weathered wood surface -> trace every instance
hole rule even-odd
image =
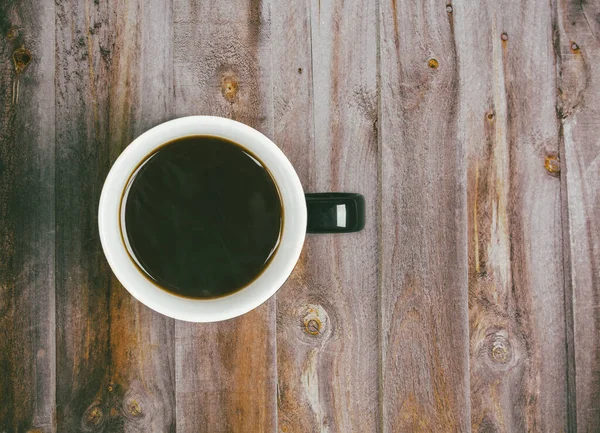
[[[566,266],[571,270],[566,286],[572,301],[570,323],[573,327],[571,346],[573,350],[575,374],[570,387],[575,390],[571,397],[576,405],[576,423],[578,433],[600,432],[600,138],[598,134],[600,127],[600,26],[600,3],[594,2],[558,1],[555,22],[555,51],[557,56],[558,94],[557,110],[561,123],[561,158],[563,197],[563,219],[566,223],[564,237],[567,260]]]
[[[477,9],[457,4],[454,11],[461,76],[461,100],[458,126],[459,138],[466,149],[468,216],[471,423],[473,431],[566,431],[566,356],[560,184],[558,169],[558,124],[555,111],[556,80],[552,38],[552,10],[524,0],[518,3],[489,3]]]
[[[298,170],[306,191],[357,191],[366,197],[368,221],[363,233],[348,235],[308,236],[302,257],[290,279],[277,296],[277,347],[279,432],[376,432],[379,426],[378,399],[378,361],[377,220],[378,216],[377,66],[377,26],[376,3],[370,0],[353,2],[324,2],[300,0],[274,6],[272,14],[275,122],[275,139]]]
[[[151,311],[139,303],[122,288],[110,271],[102,253],[97,231],[97,204],[104,179],[112,162],[132,139],[148,128],[168,119],[171,95],[170,9],[162,1],[144,2],[117,1],[108,3],[82,0],[57,4],[56,63],[56,228],[56,276],[57,354],[56,358],[57,392],[57,431],[175,431],[174,354],[174,321]]]
[[[469,401],[466,226],[467,222],[464,179],[465,173],[464,142],[458,138],[457,119],[459,108],[459,71],[457,61],[457,45],[452,13],[448,13],[444,4],[432,1],[418,2],[399,0],[380,4],[381,88],[381,229],[381,400],[384,432],[431,431],[469,431]]]
[[[246,0],[239,2],[202,2],[191,0],[174,0],[173,10],[174,30],[173,49],[175,112],[177,116],[201,114],[224,116],[243,122],[272,137],[273,127],[272,79],[270,15],[271,2]],[[276,430],[276,389],[275,300],[271,299],[253,311],[241,317],[214,324],[196,324],[181,322],[176,323],[176,351],[177,431],[225,433],[243,431],[271,432]]]
[[[566,0],[470,3],[396,0],[324,1],[313,0],[220,2],[204,0],[84,0],[56,1],[6,0],[0,3],[0,284],[0,432],[453,432],[595,432],[600,430],[600,142],[597,135],[600,119],[600,28],[598,3]],[[221,115],[245,122],[273,138],[293,163],[307,191],[354,190],[367,196],[367,227],[362,233],[342,236],[309,236],[297,268],[277,296],[246,316],[212,325],[178,322],[154,313],[133,299],[111,274],[99,244],[96,213],[101,186],[112,162],[134,137],[164,120],[191,114]]]
[[[54,276],[55,257],[54,236],[55,217],[54,170],[55,132],[54,115],[54,1],[24,0],[0,3],[0,162],[0,432],[29,431],[52,432],[55,411],[54,336],[55,323],[54,302],[55,295]]]
[[[131,140],[150,128],[171,118],[173,93],[172,64],[172,14],[170,1],[162,0],[121,0],[111,12],[109,23],[115,32],[115,40],[110,53],[110,70],[111,74],[109,112],[109,160],[111,164]],[[114,416],[107,407],[108,415],[115,418],[115,430],[129,432],[174,432],[176,427],[175,386],[175,321],[151,310],[133,298],[112,275],[110,290],[110,383],[116,396],[111,397],[118,414]]]

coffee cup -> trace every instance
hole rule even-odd
[[[266,136],[247,125],[230,119],[211,116],[191,116],[172,120],[152,128],[135,139],[115,161],[104,183],[99,204],[98,219],[100,237],[104,253],[113,272],[121,283],[136,299],[157,312],[176,319],[193,322],[215,322],[239,316],[259,306],[276,293],[290,275],[300,256],[307,233],[342,233],[360,231],[364,226],[364,198],[358,193],[329,193],[305,194],[296,172],[282,151]],[[248,176],[261,176],[261,170],[267,172],[278,198],[271,206],[264,203],[268,200],[253,191],[261,186]],[[272,234],[274,244],[265,263],[258,269],[251,259],[261,265],[262,258],[251,253],[261,235],[255,228]],[[142,207],[147,200],[146,189],[152,193],[164,183],[169,184],[165,194],[148,197],[161,201],[151,209],[159,209],[156,219]],[[206,158],[228,158],[226,151],[249,167],[238,174],[229,168],[227,159],[209,165]],[[189,233],[179,233],[170,216],[174,213],[180,222],[182,212],[188,219],[196,214]],[[189,174],[175,173],[175,183],[169,179],[169,172],[163,168],[180,162],[188,167]],[[238,288],[228,274],[239,268],[257,275],[244,275]],[[269,220],[258,214],[251,218],[242,215],[248,206],[270,212]],[[177,198],[181,182],[193,184],[185,199]],[[212,294],[210,285],[215,281],[227,283],[225,291]],[[195,247],[206,249],[219,248],[218,252],[205,251],[203,256],[192,254]],[[226,187],[219,186],[218,194],[211,191],[220,177],[227,180]],[[226,207],[208,205],[204,195],[212,197]],[[154,189],[140,188],[147,177],[152,179]],[[206,177],[209,170],[200,164],[194,169],[195,156],[210,168],[210,178]],[[152,259],[144,258],[144,251],[154,247]],[[184,267],[175,269],[173,262],[180,256]],[[177,288],[183,285],[192,292],[178,292]],[[130,204],[136,197],[140,195],[140,204]],[[239,206],[231,206],[231,200],[239,200]],[[152,261],[162,260],[166,265],[157,264]],[[224,225],[229,221],[235,221],[235,225]],[[161,230],[164,225],[165,233],[153,233]],[[237,230],[234,235],[227,230]]]

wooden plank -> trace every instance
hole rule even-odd
[[[104,424],[106,409],[100,400],[93,408],[88,409],[91,403],[103,397],[110,360],[109,347],[109,297],[110,271],[103,258],[96,224],[97,204],[103,180],[108,170],[108,92],[107,79],[109,67],[108,55],[110,32],[107,20],[107,6],[81,2],[59,3],[56,7],[56,138],[56,316],[57,425],[59,431],[76,431],[83,426],[87,431]],[[100,46],[105,54],[100,55]]]
[[[314,235],[307,238],[303,254],[294,272],[277,297],[278,422],[280,432],[379,432],[378,373],[377,209],[378,205],[377,171],[378,167],[377,114],[377,18],[375,1],[324,2],[300,0],[273,6],[273,60],[274,70],[275,140],[296,167],[306,191],[350,191],[364,193],[367,205],[367,223],[363,232],[345,235]]]
[[[54,237],[55,224],[54,215],[55,198],[54,191],[54,2],[22,0],[0,3],[0,97],[2,101],[0,111],[0,392],[0,431],[54,432],[55,428],[54,264],[55,260]]]
[[[381,179],[382,196],[381,315],[383,432],[421,431],[442,432],[469,431],[470,420],[468,358],[466,198],[464,149],[458,137],[457,120],[460,100],[456,40],[452,16],[443,2],[431,1],[420,2],[391,0],[380,4],[381,102],[381,134],[382,156]]]
[[[324,420],[321,413],[331,410],[327,400],[323,402],[319,398],[320,391],[331,379],[332,373],[330,369],[324,370],[320,349],[331,334],[323,318],[325,311],[317,306],[320,302],[311,292],[322,298],[327,296],[327,290],[321,294],[316,284],[309,286],[306,277],[314,277],[314,268],[310,272],[308,259],[314,255],[309,251],[313,242],[325,239],[308,236],[299,262],[284,286],[277,294],[277,360],[278,380],[277,384],[278,432],[321,432]],[[272,9],[273,94],[274,108],[274,141],[283,150],[298,174],[305,191],[315,190],[315,152],[313,100],[313,64],[312,53],[310,0],[296,0],[283,4],[275,2]]]
[[[572,311],[574,347],[574,368],[576,375],[572,381],[570,399],[576,402],[576,431],[581,432],[593,432],[600,431],[600,332],[600,141],[597,134],[600,124],[600,31],[600,5],[596,2],[557,2],[555,44],[558,66],[558,113],[561,120],[561,164],[564,193],[565,247],[569,249],[567,266],[571,274],[567,284],[573,302]]]
[[[106,263],[99,242],[97,226],[97,205],[102,185],[111,163],[131,140],[148,128],[168,119],[172,85],[170,3],[161,1],[141,2],[114,1],[107,3],[81,1],[58,5],[57,60],[57,203],[57,353],[58,431],[175,431],[174,356],[174,321],[151,311],[132,298],[119,284]]]
[[[115,29],[114,42],[111,55],[110,102],[109,114],[110,154],[111,164],[126,146],[136,137],[150,128],[169,119],[171,115],[173,89],[172,62],[172,3],[164,0],[121,0],[115,3],[110,19],[110,28]],[[110,291],[110,386],[114,388],[112,398],[121,416],[114,424],[129,432],[174,432],[176,427],[175,412],[175,361],[174,357],[175,321],[151,310],[139,302],[124,289],[113,275]]]
[[[273,128],[270,37],[270,2],[250,1],[234,2],[201,2],[194,0],[176,0],[173,7],[174,27],[173,51],[174,55],[175,104],[176,115],[208,114],[229,117],[247,124],[272,137]],[[271,432],[276,430],[276,365],[275,342],[275,304],[273,299],[244,316],[223,322],[211,324],[176,323],[177,432],[210,432],[216,433],[236,431]]]
[[[555,70],[552,39],[552,11],[545,2],[487,2],[477,9],[457,2],[453,12],[457,37],[461,93],[458,123],[459,139],[465,146],[468,166],[467,176],[468,216],[471,425],[473,431],[567,431],[566,373],[567,369],[562,248],[560,180],[558,176],[558,124],[555,112]]]

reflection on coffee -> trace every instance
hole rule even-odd
[[[143,162],[131,178],[124,202],[125,212],[124,237],[131,255],[146,274],[165,290],[181,296],[200,299],[220,297],[237,291],[246,286],[260,275],[277,249],[283,224],[283,210],[278,190],[269,172],[258,159],[236,143],[214,136],[191,136],[181,138],[166,144],[158,149]]]

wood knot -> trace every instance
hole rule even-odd
[[[560,159],[558,155],[554,154],[546,156],[544,163],[544,166],[547,171],[551,176],[558,177],[560,176],[561,169],[560,166]]]
[[[239,83],[237,77],[232,74],[226,74],[222,76],[221,91],[223,96],[228,102],[232,103],[236,101],[237,96],[239,87]]]
[[[120,398],[115,403],[121,415],[135,423],[139,422],[146,417],[146,411],[148,407],[152,407],[152,401],[149,402],[149,398],[142,384],[137,381],[130,382],[127,390],[123,390],[124,392]]]
[[[13,61],[15,69],[17,75],[23,72],[29,64],[32,59],[32,54],[28,49],[22,46],[13,52]]]
[[[508,334],[505,330],[501,330],[492,334],[488,345],[489,349],[489,355],[492,362],[499,364],[507,364],[512,358],[512,346],[508,338]]]
[[[103,423],[104,414],[99,402],[95,402],[89,407],[84,414],[83,418],[83,422],[84,426],[91,427],[96,427]]]
[[[306,321],[305,322],[305,331],[312,335],[317,335],[320,333],[321,327],[321,322],[317,319],[313,319]]]
[[[433,69],[437,69],[439,66],[439,62],[434,58],[432,58],[428,60],[428,64],[429,68]]]
[[[497,362],[506,363],[507,359],[508,349],[504,342],[500,341],[496,341],[492,344],[491,353],[492,361]]]
[[[142,416],[142,409],[139,402],[135,399],[130,399],[125,405],[125,409],[128,414],[134,417],[138,417]]]
[[[322,306],[313,304],[307,304],[301,308],[299,312],[302,319],[302,327],[304,335],[310,338],[325,338],[330,334],[329,317],[328,315]]]
[[[507,40],[508,42],[508,36],[506,32],[503,32],[501,35],[501,40],[506,42]]]
[[[15,39],[18,35],[18,29],[15,27],[11,27],[7,32],[6,36],[7,40],[11,41],[11,40]]]

